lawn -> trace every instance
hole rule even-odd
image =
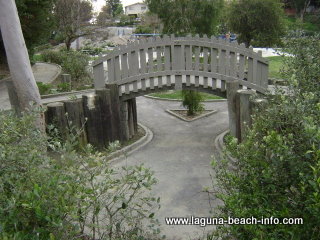
[[[274,78],[281,79],[282,77],[280,71],[283,67],[285,57],[281,56],[274,56],[270,57],[267,57],[267,58],[269,61],[269,78]]]
[[[166,91],[150,94],[150,96],[162,98],[174,99],[178,99],[181,100],[182,98],[182,92],[181,90],[177,91],[169,90],[170,91]],[[220,97],[215,95],[214,95],[206,93],[202,93],[201,91],[200,95],[201,94],[204,100],[222,99],[224,99]]]

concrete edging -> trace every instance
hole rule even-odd
[[[87,93],[91,93],[95,91],[95,89],[90,89],[86,90],[76,91],[70,92],[66,92],[54,94],[43,95],[42,94],[41,99],[47,99],[55,97],[70,95],[72,95],[84,93],[84,94]]]
[[[145,135],[137,141],[128,146],[124,147],[124,148],[112,153],[106,157],[106,160],[109,160],[111,163],[115,161],[119,160],[124,157],[131,155],[131,154],[149,143],[153,138],[153,132],[147,127],[140,123],[137,124],[144,129],[145,133]]]
[[[156,100],[171,101],[180,102],[183,100],[179,99],[174,99],[164,98],[156,97],[148,95],[144,95],[144,97]],[[228,100],[226,99],[212,99],[210,100],[206,100],[202,102],[224,102]]]
[[[188,120],[190,119],[187,119],[180,115],[175,113],[175,112],[172,111],[177,110],[184,110],[182,109],[166,109],[166,113],[167,112],[172,115],[182,120],[187,122],[191,122],[202,118],[207,117],[215,113],[217,113],[217,110],[208,110],[206,111],[211,111],[207,113],[194,118],[195,119]]]
[[[231,165],[233,165],[237,163],[237,159],[233,158],[229,153],[224,151],[225,144],[224,143],[224,139],[225,135],[229,133],[230,132],[229,128],[218,135],[214,140],[215,157],[219,158],[220,159],[224,157],[226,157],[230,160],[230,164],[233,168],[235,167]]]

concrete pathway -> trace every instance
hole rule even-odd
[[[49,83],[55,80],[61,73],[61,68],[59,65],[47,63],[36,63],[32,68],[34,75],[36,81],[38,82]],[[8,94],[7,91],[6,85],[4,81],[0,81],[0,110],[4,110],[12,108],[11,107]]]
[[[198,226],[167,226],[165,223],[165,217],[188,217],[192,216],[201,217],[210,217],[210,206],[207,194],[202,192],[203,188],[212,185],[210,175],[212,171],[210,164],[213,151],[213,141],[216,136],[228,128],[228,115],[226,102],[214,102],[205,104],[208,109],[213,109],[218,110],[218,112],[206,118],[201,119],[194,122],[185,122],[165,112],[166,108],[175,109],[181,107],[181,103],[177,102],[162,101],[139,97],[137,101],[138,121],[151,129],[154,134],[153,140],[147,145],[130,155],[125,159],[120,160],[113,163],[114,167],[120,167],[124,165],[134,165],[143,163],[148,167],[155,171],[155,176],[158,180],[158,184],[153,189],[154,195],[161,197],[161,209],[156,215],[161,224],[161,233],[166,235],[168,240],[179,239],[184,240],[195,239],[214,227],[203,228]],[[216,199],[211,205],[216,206],[218,203]]]

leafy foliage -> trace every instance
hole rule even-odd
[[[223,4],[223,0],[176,0],[172,1],[164,0],[146,0],[149,10],[153,13],[158,15],[164,25],[163,32],[169,34],[173,33],[181,35],[185,35],[189,33],[196,34],[206,34],[210,36],[216,31],[216,27],[218,23],[218,18]]]
[[[182,90],[182,96],[183,98],[182,105],[188,109],[188,115],[193,115],[197,112],[200,112],[204,110],[203,104],[200,102],[203,101],[203,95],[200,94],[200,92],[192,90]]]
[[[241,0],[237,1],[233,1],[229,6],[226,17],[228,21],[228,25],[231,31],[237,33],[238,35],[237,39],[248,47],[252,44],[255,46],[267,47],[271,47],[277,44],[281,44],[281,38],[285,32],[285,25],[283,19],[283,10],[279,1],[277,0]]]
[[[87,71],[86,68],[88,64],[89,59],[88,55],[82,53],[77,51],[62,51],[64,50],[57,52],[58,51],[47,50],[49,51],[44,51],[42,55],[43,61],[55,63],[61,65],[62,68],[64,73],[66,73],[70,74],[73,82],[78,83],[86,83],[91,82],[91,80]]]
[[[37,239],[41,240],[54,239],[86,239],[90,240],[101,239],[115,240],[122,239],[144,240],[149,239],[158,239],[156,234],[158,230],[153,227],[149,230],[142,227],[142,222],[155,226],[153,210],[159,207],[160,199],[150,195],[150,189],[156,182],[150,170],[142,166],[124,167],[120,169],[111,168],[105,159],[103,154],[94,152],[89,144],[81,154],[75,152],[74,149],[76,136],[64,144],[54,139],[49,140],[50,153],[46,152],[47,140],[34,126],[34,114],[28,114],[18,117],[10,112],[0,112],[0,230],[0,239],[24,239],[28,240]]]
[[[123,7],[120,0],[106,0],[106,3],[109,8],[110,12],[110,16],[111,14],[113,18],[122,14],[123,12]]]
[[[287,51],[295,57],[287,57],[287,74],[289,81],[289,95],[280,91],[274,96],[268,96],[269,103],[267,107],[258,109],[254,117],[253,125],[245,139],[240,145],[234,139],[230,140],[227,148],[238,161],[234,169],[229,169],[227,161],[215,162],[214,166],[217,171],[220,192],[219,197],[225,203],[221,210],[222,216],[249,217],[253,216],[257,218],[266,217],[276,217],[280,219],[284,218],[297,217],[303,218],[303,225],[231,225],[227,227],[221,227],[215,234],[221,237],[231,236],[237,239],[320,239],[320,220],[319,216],[320,202],[320,106],[320,69],[319,38],[295,38],[288,41]]]
[[[54,18],[52,12],[54,0],[44,0],[40,1],[30,0],[15,0],[18,11],[19,16],[24,37],[26,44],[31,56],[32,56],[33,48],[38,44],[45,43],[51,37],[52,31],[54,28]]]

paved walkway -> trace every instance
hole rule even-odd
[[[138,121],[142,123],[153,131],[154,137],[151,142],[131,155],[126,159],[115,162],[114,166],[119,167],[126,164],[133,165],[144,163],[148,167],[155,171],[155,176],[158,180],[158,184],[153,189],[155,196],[160,196],[161,200],[161,208],[156,217],[160,220],[162,233],[166,235],[168,240],[178,239],[185,240],[194,239],[213,227],[205,229],[197,226],[166,226],[164,217],[168,217],[213,216],[209,214],[210,207],[207,194],[202,192],[203,188],[211,185],[210,171],[212,174],[212,169],[210,165],[211,159],[213,152],[213,140],[217,135],[228,128],[228,121],[227,102],[206,103],[207,108],[218,110],[218,112],[206,118],[201,119],[194,122],[185,122],[174,117],[165,112],[166,108],[175,109],[180,107],[182,103],[176,102],[162,101],[139,97],[137,101]],[[211,202],[212,205],[217,205],[219,202]]]
[[[45,63],[36,63],[32,68],[34,75],[36,81],[38,82],[49,83],[53,81],[60,75],[61,71],[61,67],[57,65],[53,64]],[[5,109],[10,109],[11,107],[7,91],[6,84],[2,81],[0,81],[0,110]]]

